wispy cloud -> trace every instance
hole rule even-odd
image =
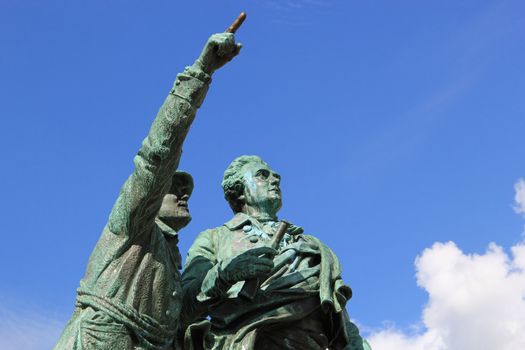
[[[332,8],[334,0],[259,0],[258,3],[267,9],[272,13],[272,22],[293,26],[308,26],[312,24],[311,13]]]
[[[449,118],[448,109],[458,103],[463,97],[469,93],[484,76],[496,57],[502,54],[500,47],[502,40],[507,37],[519,33],[521,20],[518,16],[512,16],[516,1],[501,1],[486,6],[479,13],[475,13],[454,32],[433,44],[432,56],[439,59],[449,65],[447,72],[427,93],[421,100],[415,100],[412,107],[391,120],[378,127],[375,135],[361,145],[362,149],[355,150],[351,153],[360,154],[361,158],[352,163],[360,162],[361,166],[377,167],[394,162],[398,163],[405,156],[420,153],[427,139],[434,131],[436,125],[444,119]],[[411,53],[414,47],[410,47],[401,52],[400,58]],[[389,157],[384,157],[387,149]],[[427,69],[433,69],[432,65]]]
[[[50,317],[43,313],[35,310],[23,310],[11,308],[0,304],[0,349],[5,350],[48,350],[52,348],[57,341],[64,326],[64,322],[56,318]]]
[[[514,209],[517,213],[525,215],[525,181],[522,177],[516,182],[515,187],[515,204]]]
[[[307,7],[323,7],[328,5],[332,2],[329,0],[283,0],[279,1],[275,0],[260,0],[259,2],[272,8],[275,10],[284,11],[301,9]]]

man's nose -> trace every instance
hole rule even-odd
[[[279,185],[280,183],[280,178],[276,176],[274,176],[272,175],[270,179],[270,183],[272,184]]]

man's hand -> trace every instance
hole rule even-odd
[[[235,43],[234,34],[230,33],[219,33],[211,36],[208,40],[200,56],[194,64],[194,67],[199,69],[206,73],[211,75],[213,72],[221,67],[238,55],[242,46],[240,43]]]
[[[268,247],[259,247],[248,250],[237,256],[223,262],[219,271],[219,277],[226,283],[230,285],[240,281],[254,279],[266,276],[270,273],[274,265],[273,262],[273,257],[278,253],[275,249]]]

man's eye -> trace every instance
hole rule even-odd
[[[256,174],[256,176],[260,177],[265,178],[265,179],[269,177],[269,172],[265,170],[259,170]]]

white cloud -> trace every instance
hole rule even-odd
[[[428,292],[429,300],[423,311],[423,332],[408,334],[392,327],[372,334],[370,340],[373,350],[463,350],[467,349],[488,350],[498,349],[505,350],[525,350],[525,242],[512,247],[510,256],[504,252],[502,248],[492,243],[485,254],[465,254],[452,242],[447,243],[435,243],[430,249],[426,249],[416,260],[417,284]]]
[[[421,322],[417,331],[407,332],[391,326],[379,331],[373,332],[369,337],[373,350],[511,350],[525,350],[525,241],[512,247],[510,255],[499,246],[492,242],[484,254],[467,254],[460,250],[454,242],[437,243],[424,251],[415,261],[417,284],[428,292],[429,300],[423,309]],[[515,185],[515,209],[517,213],[525,214],[525,181],[521,178]]]
[[[368,340],[372,347],[372,350],[396,350],[400,349],[407,350],[441,350],[446,348],[439,334],[432,330],[417,336],[408,336],[401,331],[394,328],[388,328],[372,335],[372,337]]]
[[[511,256],[505,253],[502,248],[492,242],[485,254],[465,254],[452,242],[447,243],[435,243],[431,248],[427,249],[416,259],[417,283],[429,293],[429,300],[423,311],[422,323],[424,330],[415,334],[410,334],[391,327],[372,334],[369,340],[374,350],[492,350],[496,349],[507,350],[525,350],[525,243],[521,243],[513,247]]]
[[[525,215],[525,180],[521,178],[520,178],[515,185],[515,206],[514,208],[517,213]]]
[[[0,305],[0,349],[5,350],[48,350],[52,348],[57,341],[64,326],[64,322],[35,311],[22,311]]]

